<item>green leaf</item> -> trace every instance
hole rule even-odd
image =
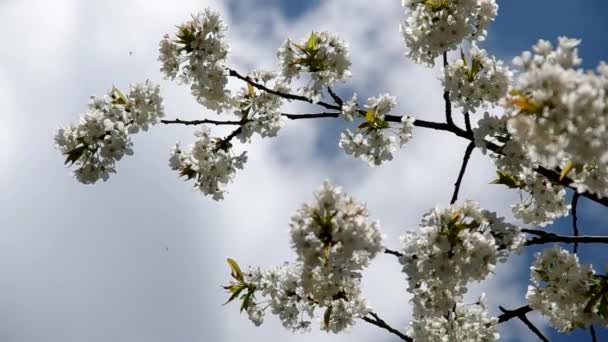
[[[82,145],[66,153],[67,156],[64,164],[66,164],[70,163],[70,165],[72,165],[80,158],[87,148],[87,146],[86,145]]]
[[[244,277],[242,272],[237,262],[231,258],[227,258],[227,262],[229,265],[231,269],[231,276],[242,283],[244,283]]]
[[[242,297],[243,300],[240,308],[240,312],[244,311],[242,310],[247,310],[252,303],[253,292],[250,291],[245,294]]]
[[[197,174],[197,172],[190,167],[189,166],[185,168],[180,172],[180,176],[186,177],[186,180],[189,180],[195,178]]]
[[[464,64],[464,66],[467,66],[467,61],[463,50],[461,47],[460,52],[461,58]]]
[[[366,121],[357,126],[356,131],[360,131],[365,130],[371,127],[373,123]]]
[[[313,32],[312,31],[307,42],[307,50],[310,54],[311,53],[317,50],[317,37],[315,33]]]
[[[226,289],[230,292],[233,294],[229,297],[229,299],[222,305],[225,305],[237,298],[242,291],[247,288],[244,284],[234,284],[229,286],[223,287]]]
[[[560,174],[559,179],[560,182],[564,180],[563,179],[567,177],[567,176],[575,167],[574,163],[572,161],[568,161],[564,167],[563,168]]]
[[[325,327],[328,327],[330,322],[331,315],[333,307],[334,306],[330,306],[332,305],[328,306],[324,313],[323,318],[324,323]]]
[[[501,171],[497,171],[497,176],[498,178],[491,182],[489,183],[492,184],[500,184],[505,185],[509,188],[521,188],[520,182],[518,178]]]
[[[126,95],[120,90],[117,88],[113,86],[112,91],[112,103],[114,104],[125,105],[128,103],[128,99]]]

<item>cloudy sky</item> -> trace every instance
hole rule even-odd
[[[398,26],[403,14],[399,1],[327,0],[320,1],[254,0],[205,1],[201,0],[0,0],[0,36],[5,45],[0,54],[0,188],[0,342],[204,341],[310,341],[394,341],[392,336],[362,322],[345,334],[336,336],[315,331],[306,335],[292,335],[270,316],[260,329],[253,326],[235,305],[222,306],[226,296],[220,286],[229,280],[225,257],[235,257],[241,264],[267,267],[295,259],[289,247],[287,222],[292,211],[312,198],[312,192],[325,178],[343,186],[346,191],[367,202],[371,215],[381,221],[388,247],[397,248],[399,235],[406,229],[415,229],[422,214],[437,204],[447,205],[466,142],[446,134],[416,129],[414,139],[387,165],[374,169],[343,154],[337,147],[338,134],[344,127],[338,120],[290,122],[275,140],[257,140],[246,148],[250,158],[244,171],[239,172],[224,202],[216,203],[193,190],[166,166],[170,145],[179,140],[187,144],[192,140],[192,127],[159,126],[135,137],[135,156],[122,159],[110,181],[87,187],[73,180],[52,142],[53,131],[80,116],[90,95],[101,93],[113,85],[125,89],[129,83],[149,79],[161,83],[168,118],[214,118],[216,114],[197,106],[186,88],[161,80],[157,58],[158,40],[193,13],[209,6],[221,11],[230,27],[231,66],[244,72],[258,67],[277,68],[276,50],[286,37],[302,38],[312,30],[329,30],[337,33],[351,45],[353,79],[336,89],[346,98],[355,90],[363,98],[388,91],[400,99],[399,113],[429,120],[441,120],[443,103],[436,71],[411,64],[405,57]],[[501,0],[499,16],[484,47],[508,61],[542,37],[553,40],[562,35],[583,38],[581,53],[587,69],[608,58],[605,43],[608,24],[604,16],[608,8],[605,1]],[[394,257],[379,256],[364,276],[364,291],[376,312],[403,331],[410,313],[404,277]],[[472,293],[487,292],[495,314],[499,304],[511,308],[524,304],[531,250],[499,267],[497,276],[473,289]],[[460,196],[478,201],[484,207],[510,217],[509,204],[517,200],[517,193],[486,184],[494,177],[490,161],[475,150]],[[581,227],[586,234],[601,234],[607,211],[581,200]],[[534,336],[515,320],[500,327],[507,341],[534,341]],[[581,257],[602,269],[608,258],[598,247],[581,246]],[[533,318],[555,341],[563,340],[540,317]],[[295,112],[312,111],[316,108],[294,104],[286,109]],[[564,220],[547,229],[567,232],[569,223]],[[573,333],[571,339],[588,338],[587,331]]]

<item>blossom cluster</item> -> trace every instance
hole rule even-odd
[[[576,254],[572,254],[556,245],[552,248],[548,248],[537,254],[536,260],[531,267],[531,280],[533,285],[528,287],[527,298],[531,307],[549,318],[553,326],[562,332],[569,332],[577,328],[584,328],[594,324],[608,325],[608,319],[608,279],[604,277],[596,277],[592,265],[581,265]]]
[[[280,67],[282,72],[282,76],[290,83],[294,78],[299,78],[301,73],[306,71],[310,76],[310,81],[308,85],[299,90],[303,95],[311,97],[315,99],[319,98],[323,87],[330,86],[337,81],[343,81],[349,78],[351,75],[349,68],[351,64],[349,51],[346,43],[337,36],[328,32],[312,32],[308,38],[296,43],[289,39],[284,42],[277,54],[280,61]]]
[[[518,189],[526,194],[520,202],[511,206],[515,216],[524,222],[543,226],[551,223],[556,219],[568,215],[570,207],[566,202],[566,192],[563,186],[551,182],[546,178],[533,171],[539,165],[530,159],[529,152],[527,145],[515,140],[508,131],[508,117],[504,116],[499,117],[493,116],[486,112],[483,118],[479,120],[478,127],[474,129],[475,144],[486,154],[489,146],[493,146],[495,151],[490,153],[496,166],[498,177],[493,183],[506,185],[510,188]]]
[[[356,319],[365,316],[369,311],[368,305],[361,295],[360,286],[361,271],[367,266],[373,257],[382,250],[381,243],[382,238],[377,222],[369,222],[367,208],[342,192],[340,188],[325,182],[315,193],[315,203],[306,204],[291,217],[290,227],[292,245],[298,257],[296,262],[267,271],[252,270],[242,281],[233,276],[237,281],[225,287],[232,293],[241,288],[250,290],[252,299],[256,292],[268,298],[268,305],[273,313],[279,317],[285,327],[294,330],[308,330],[317,310],[323,310],[321,329],[337,333],[353,325]],[[257,325],[261,324],[266,307],[254,300],[247,299],[246,308],[250,319]]]
[[[415,340],[435,335],[432,330],[449,327],[459,331],[448,331],[446,336],[460,336],[471,333],[470,338],[474,340],[475,336],[485,336],[478,329],[495,329],[485,324],[480,324],[473,331],[462,330],[458,327],[471,328],[458,322],[461,318],[457,312],[453,312],[454,308],[459,307],[465,317],[467,311],[461,303],[467,284],[472,281],[481,281],[494,271],[497,263],[505,261],[510,252],[518,252],[525,242],[524,236],[516,226],[506,223],[502,217],[498,217],[495,213],[480,209],[477,203],[469,201],[462,204],[453,204],[446,208],[436,208],[427,213],[422,220],[419,231],[405,233],[402,237],[402,256],[400,260],[409,282],[408,292],[414,295],[412,301],[414,308],[413,312],[414,320],[409,328]],[[482,305],[469,314],[482,321],[493,322],[477,310],[486,306]]]
[[[191,19],[178,26],[178,32],[173,36],[165,35],[160,43],[159,54],[159,60],[162,64],[161,71],[166,78],[173,79],[177,78],[180,83],[191,85],[191,91],[197,101],[206,107],[219,113],[224,110],[231,107],[230,91],[226,89],[228,73],[225,65],[229,47],[226,37],[227,28],[218,12],[207,8],[203,12],[192,15]]]
[[[495,104],[506,95],[510,84],[512,75],[508,68],[503,65],[502,61],[497,61],[495,57],[488,56],[486,50],[478,48],[474,43],[469,51],[470,55],[470,63],[466,58],[463,53],[460,59],[456,60],[445,68],[442,80],[444,89],[449,92],[451,102],[457,106],[462,107],[464,112],[475,112],[477,108],[482,106],[487,109],[488,104],[493,106]]]
[[[231,145],[228,141],[211,137],[209,128],[203,125],[200,130],[195,133],[196,139],[192,145],[186,150],[182,150],[178,143],[172,148],[169,163],[170,168],[179,172],[180,176],[184,176],[188,179],[195,179],[195,183],[194,187],[215,200],[219,200],[223,199],[226,185],[233,180],[236,169],[242,169],[247,160],[246,152],[236,155],[231,150]]]
[[[283,99],[277,96],[264,91],[259,91],[249,83],[236,94],[235,101],[235,110],[234,114],[244,123],[241,127],[241,132],[238,137],[243,142],[250,142],[253,134],[256,133],[263,137],[275,137],[283,124],[280,108],[283,103]],[[289,93],[289,88],[285,81],[277,78],[276,74],[272,72],[256,70],[247,75],[252,81],[276,91],[284,93]],[[274,85],[270,87],[270,81],[274,81]]]
[[[344,149],[345,153],[366,161],[370,166],[377,166],[393,159],[393,153],[405,144],[411,139],[414,125],[414,119],[408,116],[402,116],[401,121],[395,131],[385,119],[385,117],[397,104],[396,98],[387,94],[369,98],[365,108],[364,114],[365,122],[359,125],[353,133],[349,128],[341,133],[339,146]],[[356,101],[356,95],[353,98],[342,106],[342,116],[345,120],[350,121],[359,113]],[[394,133],[389,135],[387,132]]]
[[[134,134],[142,130],[146,131],[150,125],[155,125],[164,114],[162,100],[159,86],[147,81],[143,83],[130,85],[128,95],[116,88],[111,89],[104,95],[92,98],[88,106],[88,111],[84,113],[79,122],[60,129],[56,132],[54,138],[56,146],[66,157],[66,164],[70,163],[77,167],[73,172],[77,180],[85,184],[91,184],[96,182],[100,179],[107,180],[110,173],[115,173],[115,164],[125,155],[133,154],[130,134]]]
[[[463,40],[480,41],[485,39],[487,25],[496,17],[498,7],[495,0],[402,0],[402,4],[407,10],[407,16],[401,26],[401,31],[408,50],[408,57],[418,63],[433,65],[436,57],[449,50],[455,49]]]
[[[471,304],[456,303],[452,310],[444,316],[434,317],[428,317],[421,315],[419,319],[411,323],[408,332],[409,336],[416,336],[415,341],[426,342],[460,341],[475,342],[490,342],[498,340],[499,336],[496,325],[499,320],[495,317],[488,317],[487,306],[485,295],[482,296],[477,303]],[[420,307],[416,305],[415,309]]]
[[[504,102],[505,109],[508,116],[508,129],[513,138],[527,146],[529,156],[534,161],[547,168],[561,167],[570,170],[568,174],[573,180],[579,192],[588,191],[602,197],[608,196],[608,109],[608,66],[602,62],[598,67],[596,72],[577,69],[582,61],[579,57],[577,47],[581,40],[560,37],[556,49],[549,41],[540,40],[533,48],[533,52],[527,51],[514,59],[514,64],[520,69],[514,87]]]

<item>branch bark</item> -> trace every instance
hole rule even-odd
[[[536,236],[526,242],[526,246],[537,245],[555,242],[566,243],[601,243],[608,244],[608,236],[572,236],[560,235],[552,233],[539,230],[527,229],[522,229],[522,232]]]
[[[372,318],[365,316],[361,318],[361,319],[371,324],[386,330],[391,333],[397,336],[403,340],[409,342],[413,342],[414,340],[410,337],[404,334],[393,328],[389,325],[383,320],[375,313],[373,312],[369,312],[370,317]]]
[[[464,175],[466,171],[467,165],[470,158],[472,152],[475,147],[475,146],[474,142],[470,142],[467,147],[465,151],[460,171],[459,172],[457,180],[455,183],[455,188],[451,199],[450,204],[454,204],[457,201],[458,195]]]

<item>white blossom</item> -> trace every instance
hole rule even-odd
[[[365,118],[365,122],[360,125],[354,133],[349,128],[341,133],[339,145],[346,153],[356,158],[360,158],[366,161],[371,166],[377,166],[393,159],[393,154],[398,148],[402,147],[411,139],[414,122],[413,118],[406,116],[402,116],[400,124],[395,130],[385,118],[394,108],[397,104],[396,98],[388,94],[384,94],[377,97],[369,98],[365,107],[366,111]],[[357,113],[353,111],[349,118]]]
[[[222,200],[226,191],[225,188],[228,183],[232,182],[237,169],[242,169],[247,160],[246,151],[237,156],[231,151],[230,144],[225,141],[219,139],[215,139],[210,136],[210,129],[203,125],[200,130],[194,134],[197,138],[193,144],[186,150],[182,150],[177,143],[172,149],[169,161],[169,166],[174,170],[178,171],[181,176],[195,180],[194,187],[202,192],[206,195],[210,195],[215,200]]]
[[[351,64],[348,46],[345,42],[335,35],[328,32],[312,32],[309,37],[297,43],[289,39],[284,42],[277,54],[279,59],[283,77],[289,82],[295,78],[299,78],[301,73],[305,72],[310,75],[310,82],[304,87],[300,89],[300,93],[314,99],[319,99],[323,87],[330,86],[338,81],[343,81],[347,79],[351,76],[349,69]]]
[[[508,88],[511,81],[511,73],[507,67],[503,66],[502,61],[497,61],[495,57],[488,56],[485,50],[479,48],[474,43],[469,51],[470,55],[470,59],[468,62],[464,54],[461,59],[457,59],[446,67],[442,79],[444,89],[449,92],[451,101],[458,107],[462,107],[463,111],[475,112],[478,107],[486,108],[490,105],[493,106],[502,98],[507,94]]]
[[[257,133],[264,137],[275,137],[284,123],[280,110],[284,100],[280,97],[257,89],[249,84],[247,86],[241,89],[237,94],[235,98],[235,105],[236,109],[234,114],[246,123],[241,126],[241,132],[238,137],[243,142],[249,142],[253,134]],[[284,93],[289,93],[289,88],[283,80],[277,79],[276,74],[272,72],[260,71],[253,71],[248,76],[253,81],[270,89]],[[270,86],[270,81],[274,81],[274,85]]]
[[[115,164],[125,155],[133,155],[130,135],[146,129],[151,125],[155,125],[164,114],[164,110],[159,86],[147,81],[143,84],[131,84],[129,93],[125,94],[116,88],[109,90],[105,95],[98,97],[92,97],[87,110],[77,124],[71,124],[58,130],[54,137],[56,147],[66,156],[66,164],[76,165],[74,172],[76,179],[85,184],[95,183],[100,179],[107,180],[110,173],[116,173]]]
[[[477,303],[468,305],[461,303],[456,303],[454,308],[447,315],[441,316],[422,316],[417,320],[412,322],[408,329],[408,336],[412,337],[415,341],[426,342],[462,341],[473,342],[484,342],[497,341],[499,337],[496,326],[498,322],[497,317],[489,317],[487,310],[487,305],[483,296]],[[414,311],[419,307],[415,306]]]
[[[601,311],[601,302],[608,300],[606,292],[608,285],[605,278],[596,278],[592,265],[580,265],[576,254],[572,254],[556,245],[552,248],[548,248],[537,254],[535,262],[531,267],[531,280],[533,285],[528,287],[527,298],[531,307],[549,318],[553,326],[562,332],[569,332],[577,328],[584,328],[594,324],[608,325],[606,308]],[[599,295],[595,302],[590,305],[591,295]]]
[[[292,216],[290,226],[292,245],[298,257],[297,262],[266,271],[250,270],[245,276],[241,277],[233,271],[233,277],[236,281],[225,287],[232,294],[251,293],[244,301],[250,320],[257,325],[261,324],[266,308],[279,317],[285,327],[294,331],[308,331],[315,316],[322,317],[321,326],[322,330],[338,333],[354,325],[356,320],[368,314],[370,309],[360,290],[361,271],[369,264],[370,260],[382,250],[381,242],[382,238],[377,222],[369,222],[367,208],[326,181],[315,193],[315,203],[306,204]],[[263,296],[265,301],[257,301],[255,294]]]
[[[355,93],[350,100],[342,104],[341,108],[340,117],[349,122],[353,122],[354,118],[358,116],[358,106],[357,102],[358,98],[356,93]]]
[[[497,169],[499,178],[493,182],[517,189],[522,192],[521,201],[511,206],[515,217],[527,223],[543,226],[551,223],[556,219],[568,215],[570,207],[566,202],[566,191],[562,185],[552,183],[545,177],[533,171],[539,165],[531,160],[527,145],[514,139],[508,131],[507,124],[508,117],[504,116],[500,117],[491,116],[486,112],[483,118],[478,122],[478,126],[474,131],[475,144],[487,154],[487,148],[491,143],[497,151],[489,154],[493,159]]]
[[[608,79],[604,64],[600,64],[596,73],[574,69],[582,63],[577,50],[578,40],[560,37],[557,48],[553,48],[550,42],[541,40],[533,47],[534,53],[527,51],[513,60],[520,70],[513,90],[504,102],[508,119],[508,130],[515,140],[526,145],[532,161],[551,169],[569,163],[574,167],[569,175],[574,181],[579,191],[588,191],[602,197],[608,195],[608,188],[604,170],[608,167],[608,96]]]
[[[496,15],[498,6],[494,0],[402,0],[402,5],[407,9],[407,15],[401,26],[401,31],[408,49],[407,56],[418,63],[433,65],[436,57],[449,50],[455,49],[463,40],[480,41],[485,40],[486,28]]]
[[[178,31],[173,37],[166,34],[160,42],[159,55],[159,60],[162,64],[161,71],[167,79],[177,79],[180,83],[191,85],[191,90],[198,102],[210,109],[218,112],[231,107],[230,91],[226,89],[228,73],[225,65],[229,47],[226,37],[227,28],[218,12],[207,8],[202,12],[192,15],[190,20],[178,26]]]
[[[410,328],[416,339],[438,341],[442,331],[444,336],[469,336],[473,339],[479,329],[488,328],[488,335],[479,340],[484,341],[497,337],[492,327],[494,320],[486,317],[485,310],[474,310],[470,312],[460,303],[470,281],[482,281],[493,272],[498,262],[504,262],[510,253],[519,251],[525,242],[524,236],[516,226],[506,223],[502,217],[497,217],[495,213],[480,209],[476,203],[468,201],[462,204],[454,204],[445,209],[439,208],[432,210],[423,217],[419,231],[408,231],[402,237],[402,255],[400,261],[408,278],[408,291],[414,295],[412,302],[414,306],[413,319]],[[470,326],[465,323],[469,314],[473,316]],[[479,326],[475,326],[475,320],[481,321]]]

